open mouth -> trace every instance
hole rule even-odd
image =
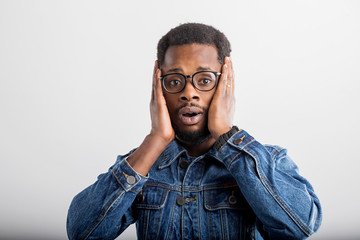
[[[179,118],[181,122],[185,125],[194,125],[198,123],[202,119],[203,115],[203,114],[202,110],[196,107],[183,107],[185,108],[181,108],[179,112]]]
[[[193,117],[199,114],[200,113],[193,112],[192,113],[188,113],[182,114],[183,116],[188,117]]]

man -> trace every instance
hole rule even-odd
[[[234,101],[234,77],[232,63],[230,56],[230,44],[225,36],[213,27],[201,24],[183,24],[171,30],[158,43],[158,59],[155,63],[150,108],[152,127],[150,132],[138,148],[123,156],[119,156],[116,162],[107,173],[100,175],[95,183],[84,190],[73,199],[68,213],[67,230],[70,239],[114,239],[131,224],[136,222],[138,239],[305,239],[319,228],[321,221],[321,207],[310,183],[298,174],[297,165],[286,155],[286,150],[276,146],[262,145],[246,132],[233,125]]]

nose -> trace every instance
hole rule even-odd
[[[199,99],[199,95],[197,90],[193,85],[190,77],[187,82],[184,90],[181,92],[180,97],[181,100],[184,101],[198,100]]]

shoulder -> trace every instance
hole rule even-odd
[[[271,156],[274,159],[285,157],[287,154],[287,149],[277,145],[264,144],[263,146],[264,146],[267,151]]]

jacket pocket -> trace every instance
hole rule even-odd
[[[166,205],[168,196],[170,191],[169,189],[157,186],[145,186],[137,196],[133,205],[134,210],[137,216],[137,231],[138,239],[158,239],[160,227],[163,228],[160,224],[164,224],[163,213],[164,209]]]
[[[208,225],[208,234],[210,235],[210,239],[253,239],[254,226],[255,220],[253,212],[239,189],[236,185],[235,187],[209,189],[204,191],[204,204]]]

